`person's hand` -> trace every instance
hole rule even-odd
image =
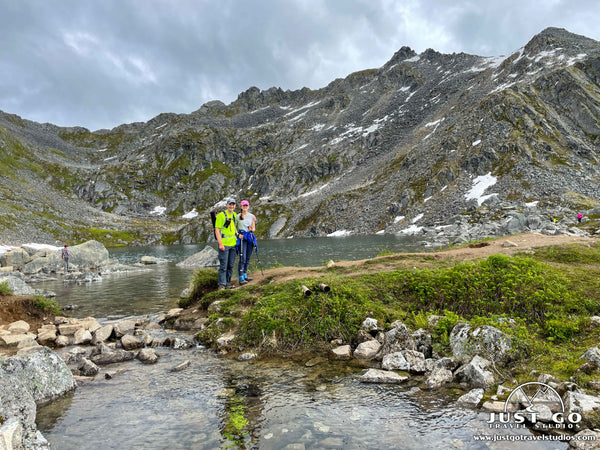
[[[223,243],[220,243],[219,245],[219,249],[222,251],[226,250],[225,249],[225,247]]]

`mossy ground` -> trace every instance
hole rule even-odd
[[[388,328],[393,321],[399,319],[412,329],[427,328],[433,337],[435,350],[442,355],[449,355],[449,333],[459,320],[474,325],[493,325],[511,337],[514,351],[513,363],[502,371],[506,380],[531,381],[531,371],[553,374],[559,380],[572,380],[587,388],[591,380],[600,379],[600,372],[586,373],[578,370],[583,363],[580,357],[587,348],[596,346],[600,337],[600,328],[594,327],[589,318],[600,313],[600,245],[587,244],[545,246],[513,255],[493,254],[483,258],[456,260],[436,254],[387,254],[355,265],[314,268],[307,276],[280,281],[268,272],[258,283],[232,290],[216,291],[216,271],[203,271],[187,304],[205,309],[216,300],[220,300],[220,311],[209,314],[209,327],[198,336],[209,343],[227,329],[235,329],[237,345],[264,353],[319,352],[329,349],[334,338],[355,345],[358,330],[366,317],[376,318],[381,326]],[[429,327],[428,320],[431,315],[442,316],[437,324]],[[311,289],[313,295],[304,297],[302,285]],[[320,283],[328,284],[330,292],[320,292]],[[478,249],[473,245],[462,250]]]

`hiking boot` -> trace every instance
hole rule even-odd
[[[217,290],[224,290],[226,287],[223,285],[219,285]]]
[[[242,285],[246,284],[249,282],[243,279],[239,281],[239,284]]]
[[[248,282],[253,280],[253,278],[251,278],[246,275],[245,280],[246,281]]]

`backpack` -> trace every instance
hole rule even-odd
[[[210,212],[211,221],[213,229],[213,234],[216,240],[216,218],[219,212],[213,211]],[[226,219],[223,228],[226,228],[230,226],[231,220],[233,220],[236,224],[237,222],[237,216],[235,212],[231,213],[233,214],[233,219],[228,218],[227,215],[226,211],[223,211]]]

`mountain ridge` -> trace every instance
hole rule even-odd
[[[398,232],[415,229],[430,238],[454,232],[463,239],[508,233],[506,211],[520,213],[521,231],[552,229],[551,215],[567,216],[572,208],[591,210],[598,207],[600,124],[600,42],[556,28],[544,29],[524,46],[506,57],[484,57],[462,53],[442,54],[430,48],[419,54],[403,46],[381,68],[358,71],[316,90],[246,89],[233,103],[209,102],[190,114],[163,113],[149,120],[93,132],[81,127],[62,128],[51,124],[40,124],[0,112],[0,143],[11,139],[30,149],[30,162],[38,159],[49,174],[39,176],[60,193],[68,192],[73,202],[92,209],[94,218],[74,227],[55,207],[50,215],[62,226],[47,235],[60,239],[63,235],[81,240],[97,220],[107,229],[133,231],[124,243],[206,241],[211,234],[208,212],[226,197],[249,198],[259,219],[262,237],[319,236],[338,233]],[[487,187],[486,201],[466,197],[476,180],[487,175],[497,181]],[[19,201],[6,201],[12,196],[0,190],[0,199],[14,211]],[[181,219],[192,210],[201,214],[193,220]],[[163,217],[153,214],[157,207],[166,208]],[[8,236],[12,227],[0,220]],[[37,215],[37,223],[49,225]],[[148,237],[146,229],[157,229]],[[32,174],[45,172],[38,168]]]

